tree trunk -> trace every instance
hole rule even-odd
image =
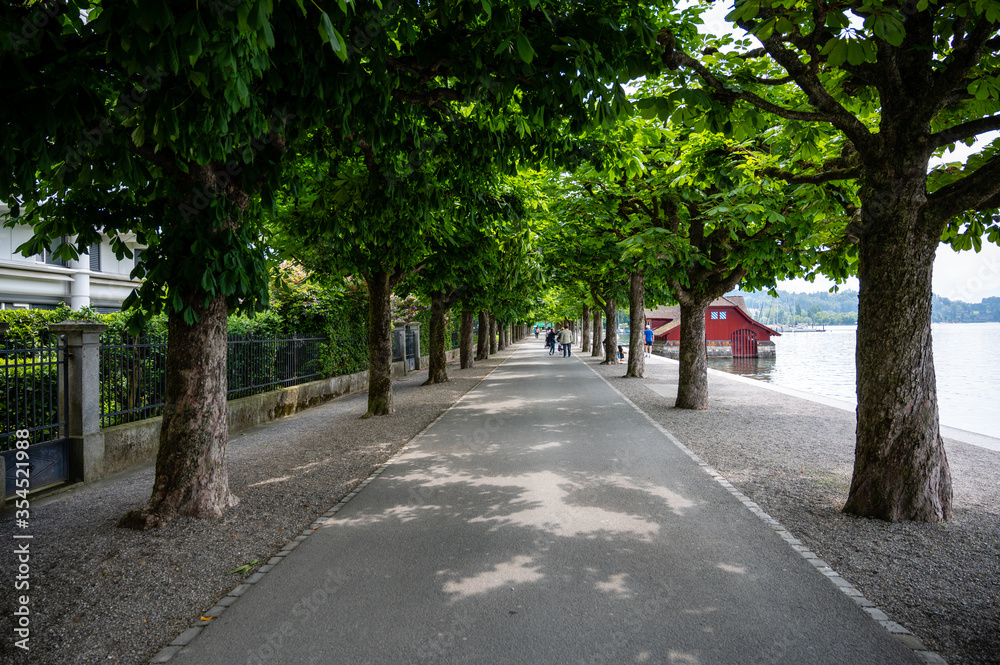
[[[230,493],[225,458],[228,439],[227,402],[227,305],[224,297],[218,296],[204,306],[201,294],[186,300],[198,316],[198,321],[192,325],[185,323],[182,312],[170,311],[168,315],[168,335],[165,402],[160,433],[154,486],[146,507],[129,512],[118,523],[125,528],[147,529],[164,525],[179,515],[201,518],[220,517],[225,509],[238,504],[238,499]]]
[[[473,357],[473,331],[474,311],[470,310],[462,310],[461,315],[460,342],[460,369],[466,369],[473,368],[475,363]]]
[[[587,303],[583,304],[581,329],[580,348],[583,353],[591,347],[590,335],[590,309]]]
[[[680,302],[680,330],[678,394],[675,404],[677,408],[704,410],[708,408],[708,388],[705,334],[705,309],[712,300],[698,300],[686,298]]]
[[[497,353],[497,323],[495,317],[490,313],[489,320],[489,354],[493,355]]]
[[[591,355],[598,358],[602,352],[601,317],[601,312],[599,308],[595,308],[592,315],[592,321],[593,335]]]
[[[630,329],[629,354],[626,378],[644,378],[644,341],[643,334],[645,323],[644,309],[645,305],[644,295],[644,273],[640,270],[635,270],[631,273],[630,280],[629,300],[630,306]]]
[[[475,360],[480,361],[488,359],[490,354],[489,335],[489,318],[486,310],[480,310],[478,316],[478,330],[477,351]]]
[[[883,208],[864,202],[864,219],[872,219],[861,236],[858,265],[860,286],[856,357],[858,399],[855,468],[845,512],[892,521],[911,520],[932,522],[951,519],[952,491],[950,472],[940,432],[931,340],[932,265],[941,230],[934,228],[922,232],[921,213],[912,202],[924,199],[922,186],[909,191],[897,182],[880,196],[877,190],[872,197]]]
[[[617,349],[618,344],[617,327],[617,314],[616,303],[614,299],[609,297],[605,301],[604,309],[605,321],[605,333],[604,346],[605,358],[601,364],[619,364]]]
[[[390,299],[392,284],[390,272],[373,272],[367,278],[369,297],[369,373],[368,410],[363,418],[391,414],[393,410],[392,379],[392,348],[391,339],[392,329]]]
[[[446,300],[446,294],[442,291],[433,291],[431,295],[431,314],[429,338],[430,347],[429,352],[428,378],[423,385],[427,385],[448,382],[446,368],[445,333],[445,317],[448,307]]]

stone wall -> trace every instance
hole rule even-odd
[[[230,436],[284,416],[290,415],[346,394],[367,391],[368,371],[311,382],[229,401],[228,416]],[[135,422],[102,429],[103,440],[102,453],[95,462],[93,472],[85,479],[89,482],[155,461],[158,450],[161,422],[160,416]],[[392,373],[394,379],[406,376],[404,361],[393,362]],[[459,349],[446,351],[448,361],[458,359]],[[422,368],[429,364],[429,356],[420,358]]]

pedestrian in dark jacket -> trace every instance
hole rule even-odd
[[[553,329],[549,328],[546,334],[546,345],[549,349],[549,355],[553,355],[555,351],[556,335],[555,331]]]

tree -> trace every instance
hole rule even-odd
[[[4,79],[5,98],[29,102],[6,105],[4,122],[16,143],[6,142],[0,192],[35,230],[35,236],[19,250],[30,254],[48,246],[48,238],[66,235],[76,239],[59,250],[66,257],[77,255],[106,232],[120,257],[129,253],[121,237],[130,232],[149,247],[134,275],[146,281],[127,303],[139,317],[164,310],[168,313],[167,388],[154,487],[147,506],[124,517],[121,524],[143,528],[163,524],[178,514],[212,518],[237,501],[229,490],[224,460],[228,436],[226,412],[226,316],[231,309],[251,310],[266,299],[267,273],[260,241],[262,204],[269,202],[286,140],[295,130],[288,120],[310,121],[308,108],[299,105],[317,70],[339,60],[333,50],[324,48],[315,28],[324,20],[333,30],[330,16],[315,5],[277,8],[266,2],[198,7],[157,0],[149,2],[4,5],[2,21],[11,30],[0,50],[5,69],[18,74]],[[289,61],[299,62],[296,69],[283,73],[279,92],[269,70]],[[276,46],[274,31],[305,35]],[[47,96],[50,109],[32,117],[24,115]],[[31,31],[41,9],[43,28]],[[344,14],[333,9],[333,21],[340,22]],[[310,89],[310,100],[322,98]]]
[[[612,213],[588,191],[580,176],[592,173],[593,167],[584,164],[570,174],[550,174],[549,198],[554,202],[550,207],[552,212],[541,230],[543,252],[548,269],[549,281],[559,284],[559,291],[562,295],[561,316],[576,315],[580,304],[589,297],[604,314],[607,322],[607,333],[603,341],[606,353],[603,364],[617,364],[617,303],[626,297],[628,276],[621,268],[621,252],[618,245],[624,220]],[[560,302],[549,295],[549,302]]]
[[[335,247],[336,269],[368,272],[373,315],[386,325],[370,325],[372,361],[369,394],[369,416],[392,412],[385,293],[421,264],[433,225],[432,213],[461,193],[484,168],[511,175],[518,162],[536,160],[554,146],[564,126],[583,127],[624,112],[629,105],[620,81],[651,68],[646,50],[655,42],[647,12],[623,2],[567,4],[522,0],[495,6],[487,2],[433,3],[433,8],[411,0],[386,13],[376,50],[366,45],[359,58],[361,71],[341,95],[364,97],[370,81],[376,81],[382,96],[341,123],[328,123],[320,152],[325,160],[349,161],[330,184],[304,168],[298,170],[310,184],[311,207],[322,198],[322,217],[312,216],[308,233],[321,234],[360,249],[360,253]],[[302,150],[305,167],[312,153]],[[426,181],[411,188],[413,177]],[[308,235],[293,229],[302,241]],[[299,195],[291,188],[290,200]]]
[[[602,227],[618,244],[619,253],[615,263],[628,269],[631,324],[629,369],[626,376],[642,376],[644,295],[649,285],[666,284],[681,307],[680,375],[676,407],[702,409],[708,406],[705,336],[705,310],[710,303],[742,282],[751,288],[774,288],[777,279],[797,274],[812,262],[806,240],[818,236],[824,223],[844,223],[840,205],[817,196],[817,191],[803,187],[793,194],[783,182],[759,176],[769,165],[769,151],[749,140],[740,144],[710,132],[692,133],[678,126],[633,118],[602,139],[616,148],[618,159],[606,158],[602,168],[586,167],[576,174],[574,183],[589,196],[586,212],[595,220],[586,222],[593,228]],[[655,287],[649,290],[662,302],[669,296]],[[584,207],[573,207],[571,216],[584,217]]]
[[[523,204],[516,194],[484,191],[469,199],[457,200],[445,209],[459,217],[452,226],[455,230],[449,237],[432,240],[426,260],[401,286],[407,289],[414,289],[431,299],[431,309],[429,363],[427,384],[447,382],[444,330],[446,313],[456,304],[463,302],[462,352],[469,357],[472,331],[471,315],[477,301],[488,302],[488,292],[498,281],[502,284],[509,280],[511,273],[503,270],[505,245],[508,250],[519,236],[516,228],[522,215]],[[497,189],[499,183],[494,183],[490,188]]]
[[[643,334],[647,294],[653,295],[653,304],[666,301],[663,282],[657,279],[661,258],[653,245],[632,241],[653,226],[665,223],[659,213],[660,197],[646,180],[646,143],[656,132],[636,117],[623,120],[611,129],[599,128],[587,137],[603,149],[593,155],[587,164],[578,168],[571,182],[580,197],[570,215],[587,214],[593,232],[605,233],[610,240],[619,243],[616,262],[627,273],[630,324],[629,356],[625,377],[642,378],[644,374]]]
[[[996,2],[916,2],[903,5],[875,2],[807,6],[750,0],[739,3],[728,18],[753,35],[760,47],[750,50],[746,41],[723,53],[710,48],[700,60],[689,54],[704,45],[678,41],[666,30],[661,35],[665,63],[694,74],[717,105],[755,109],[742,119],[763,111],[797,123],[802,149],[788,158],[810,166],[773,172],[790,183],[859,183],[862,204],[846,235],[857,243],[857,272],[861,284],[857,344],[858,427],[855,468],[845,512],[891,520],[938,521],[950,518],[952,497],[950,473],[940,435],[934,370],[930,340],[932,264],[942,238],[960,249],[979,248],[983,235],[1000,242],[1000,229],[994,216],[1000,203],[1000,157],[995,140],[963,164],[929,170],[930,158],[959,143],[1000,128],[1000,100],[995,83],[998,67],[1000,15]],[[810,153],[811,136],[830,128],[843,139],[843,155],[830,161]],[[845,265],[824,267],[836,278],[844,277]]]

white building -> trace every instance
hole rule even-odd
[[[136,254],[135,258],[116,259],[107,239],[90,247],[90,253],[80,255],[78,260],[66,262],[53,258],[49,252],[28,257],[22,256],[16,249],[32,236],[32,229],[24,224],[11,227],[0,226],[0,309],[19,308],[53,309],[63,302],[75,310],[87,306],[103,312],[120,310],[122,302],[141,282],[129,277],[141,252],[141,245],[126,237],[127,244]],[[0,225],[7,221],[8,207],[0,202]]]

